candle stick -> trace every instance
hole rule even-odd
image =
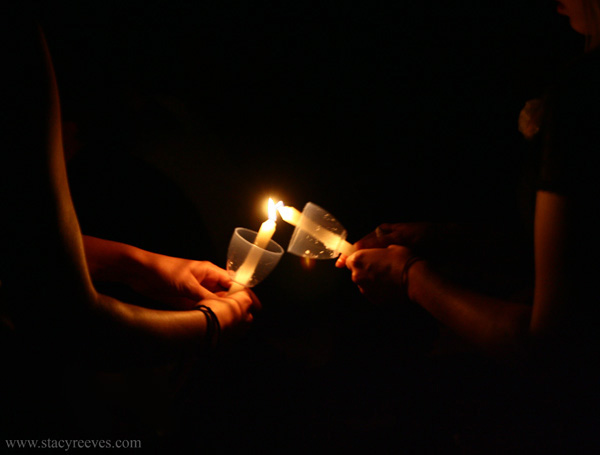
[[[242,290],[251,279],[262,255],[262,250],[258,249],[255,244],[249,251],[246,258],[235,274],[235,280],[232,284],[228,292],[228,295]]]
[[[283,220],[306,232],[317,240],[324,244],[327,249],[338,252],[348,256],[356,251],[356,247],[343,239],[340,235],[322,227],[305,216],[293,207],[283,206],[278,208],[280,214]]]
[[[288,206],[281,206],[278,210],[283,220],[294,226],[298,225],[302,216],[301,212],[299,212],[296,208]]]
[[[262,223],[253,243],[254,246],[250,249],[246,258],[240,267],[236,272],[234,282],[230,288],[228,294],[240,291],[244,288],[244,285],[250,281],[259,262],[263,252],[262,250],[266,249],[275,231],[276,227],[277,210],[280,206],[284,206],[282,202],[275,204],[271,198],[269,198],[268,207],[268,219]]]
[[[276,226],[277,210],[278,205],[284,205],[281,203],[275,204],[271,198],[269,198],[268,205],[268,219],[262,223],[257,235],[253,243],[260,248],[264,249],[268,246],[269,242],[273,235],[275,231]]]

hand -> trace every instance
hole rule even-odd
[[[228,295],[224,292],[219,292],[219,295],[213,298],[203,300],[202,304],[211,308],[219,321],[220,329],[220,345],[226,345],[231,344],[247,331],[251,324],[254,318],[254,314],[262,308],[260,302],[254,293],[249,289],[245,288],[244,290]]]
[[[391,245],[386,248],[380,248],[362,249],[349,256],[345,262],[346,267],[352,272],[352,280],[366,297],[374,303],[379,304],[384,304],[392,300],[405,298],[402,280],[402,273],[407,260],[412,256],[409,249],[403,246]]]
[[[518,120],[518,129],[527,140],[531,140],[539,131],[543,113],[543,104],[541,99],[533,99],[528,101],[520,112]]]
[[[207,261],[197,261],[172,257],[149,252],[145,252],[139,263],[136,271],[128,278],[127,283],[135,291],[150,298],[163,302],[176,309],[192,309],[199,300],[216,298],[218,292],[227,290],[230,286],[231,282],[229,275],[225,270]]]
[[[184,259],[154,253],[123,243],[87,236],[83,236],[87,265],[93,279],[99,281],[123,283],[142,295],[167,304],[176,309],[192,309],[199,300],[216,297],[215,293],[229,289],[231,281],[225,270],[209,262]]]
[[[400,245],[408,247],[411,249],[418,250],[428,246],[433,243],[435,236],[436,224],[428,222],[412,222],[410,223],[385,223],[380,225],[373,231],[358,241],[355,245],[359,250],[371,248],[384,248],[390,245]],[[345,255],[340,255],[335,265],[339,268],[343,268],[347,259]]]

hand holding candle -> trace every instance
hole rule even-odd
[[[276,228],[276,220],[278,211],[283,220],[295,226],[287,251],[302,257],[321,259],[332,259],[342,254],[348,256],[357,250],[355,246],[346,241],[346,231],[340,223],[330,214],[318,206],[308,202],[301,213],[293,207],[285,206],[281,201],[276,204],[269,198],[268,209],[269,217],[261,226],[258,233],[242,228],[235,229],[234,234],[231,240],[228,253],[227,269],[233,276],[233,283],[228,293],[238,292],[246,287],[251,287],[263,279],[275,267],[284,250],[276,243],[271,240]],[[256,273],[258,269],[261,273]]]

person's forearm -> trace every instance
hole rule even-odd
[[[11,322],[19,329],[24,347],[31,343],[31,348],[48,356],[60,351],[61,358],[108,368],[137,364],[157,364],[208,348],[206,316],[199,311],[160,311],[126,303],[98,292],[91,286],[82,291],[71,285],[65,286],[65,282],[52,276],[38,282],[39,286],[21,294],[9,296],[13,307],[9,314]],[[11,283],[10,288],[25,289],[25,283]]]
[[[116,350],[133,349],[141,350],[150,357],[160,354],[184,353],[192,349],[202,349],[207,327],[206,317],[200,311],[175,311],[150,309],[122,302],[106,295],[98,294],[94,317],[100,321],[100,327],[104,326],[110,331]]]
[[[145,251],[133,246],[117,242],[84,235],[83,240],[86,260],[89,272],[93,280],[110,282],[119,281],[123,281],[124,277],[131,276],[141,264]]]
[[[424,261],[419,261],[410,268],[408,277],[409,295],[410,299],[418,303],[443,324],[468,341],[488,352],[501,356],[519,356],[527,351],[529,338],[529,323],[531,316],[531,307],[487,296],[461,288],[446,280]]]
[[[109,369],[135,365],[157,365],[201,352],[209,347],[206,316],[201,311],[164,311],[146,308],[126,303],[97,292],[89,303],[85,305],[67,320],[56,315],[50,315],[56,318],[53,341],[46,346],[54,351],[57,345],[66,358],[75,358],[83,364],[87,362],[94,366]]]

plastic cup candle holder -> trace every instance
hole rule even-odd
[[[325,210],[309,201],[301,212],[290,206],[278,207],[279,212],[283,220],[295,226],[287,251],[298,256],[316,259],[332,259],[337,257],[341,254],[350,255],[356,250],[355,246],[346,241],[347,232],[338,220]]]
[[[246,287],[251,288],[255,286],[268,276],[276,266],[284,253],[284,249],[272,239],[268,239],[268,243],[261,246],[254,244],[257,239],[258,233],[249,229],[238,227],[234,231],[228,247],[227,260],[226,268],[233,282],[228,294],[239,291]]]

